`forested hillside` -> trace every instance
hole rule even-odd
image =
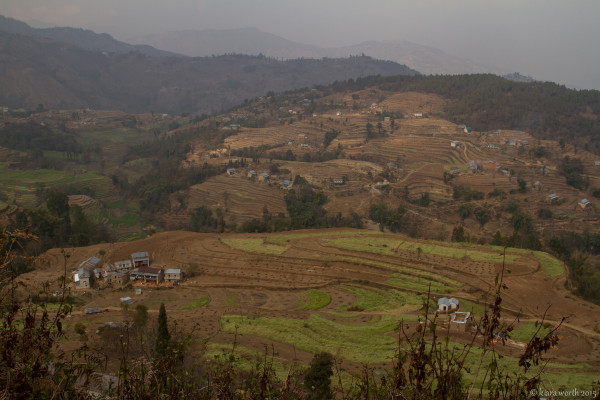
[[[0,104],[13,108],[35,108],[40,104],[49,109],[81,108],[112,109],[136,113],[146,112],[206,114],[228,109],[249,99],[264,95],[269,91],[283,91],[369,75],[418,74],[407,67],[391,62],[379,61],[366,57],[353,57],[345,59],[305,59],[282,61],[259,56],[232,55],[201,58],[175,57],[152,57],[138,53],[118,54],[86,51],[70,45],[45,39],[0,32],[0,64],[4,67],[0,78]]]

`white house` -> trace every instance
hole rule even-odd
[[[591,203],[585,198],[578,203],[578,205],[583,209],[585,209],[591,205]]]

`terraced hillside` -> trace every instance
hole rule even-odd
[[[389,366],[395,351],[398,321],[403,320],[413,328],[422,310],[427,291],[431,291],[432,303],[442,296],[454,297],[460,300],[460,311],[470,311],[477,322],[488,305],[495,278],[502,269],[503,259],[511,272],[504,280],[508,288],[503,294],[504,319],[514,322],[514,335],[507,345],[496,348],[505,356],[502,367],[514,368],[516,357],[532,334],[533,323],[547,310],[545,326],[552,327],[564,316],[570,316],[559,331],[560,342],[546,354],[551,362],[546,367],[541,379],[556,386],[577,382],[588,389],[596,376],[600,351],[600,307],[573,297],[564,289],[565,271],[563,264],[544,253],[508,248],[504,256],[502,248],[415,240],[403,236],[363,230],[312,230],[270,234],[219,235],[172,232],[157,234],[140,241],[99,245],[71,250],[66,270],[73,269],[90,255],[101,255],[105,262],[125,259],[135,251],[149,251],[152,264],[163,268],[180,267],[196,273],[179,286],[162,288],[142,287],[142,294],[135,295],[134,288],[78,291],[72,293],[77,305],[68,326],[81,321],[91,333],[108,321],[128,319],[119,306],[119,297],[130,296],[135,300],[129,307],[141,304],[148,306],[152,317],[161,303],[165,303],[170,321],[176,321],[178,329],[190,330],[195,326],[194,336],[198,343],[207,340],[210,349],[228,349],[236,334],[238,350],[248,358],[272,345],[279,362],[307,364],[315,352],[328,351],[337,355],[346,371],[358,371],[363,363],[384,367]],[[37,270],[22,277],[30,288],[60,273],[61,252],[52,250],[43,257]],[[451,341],[464,344],[469,339],[469,333],[451,332]],[[85,307],[99,307],[104,311],[99,315],[83,315]],[[91,346],[102,341],[97,334],[89,333]],[[442,326],[448,317],[443,314],[437,318]],[[77,341],[75,334],[69,334],[69,340]]]
[[[535,219],[542,209],[551,209],[554,218],[537,223],[546,232],[563,229],[568,223],[580,230],[598,231],[590,222],[598,219],[596,206],[583,210],[577,205],[584,197],[593,201],[592,189],[600,187],[600,169],[595,163],[597,156],[567,144],[535,139],[526,132],[502,128],[487,132],[475,132],[462,125],[452,123],[438,117],[451,102],[436,95],[410,92],[398,93],[372,89],[354,92],[334,93],[308,101],[315,92],[287,95],[284,107],[266,98],[221,118],[232,119],[250,110],[267,121],[264,128],[241,127],[231,132],[220,149],[203,150],[200,145],[187,157],[198,162],[221,163],[225,174],[226,162],[241,159],[230,155],[229,151],[267,146],[256,155],[240,173],[244,176],[250,169],[265,170],[275,164],[285,172],[273,180],[275,185],[299,175],[328,195],[326,209],[347,214],[352,210],[366,217],[371,204],[384,202],[393,208],[401,204],[421,219],[419,236],[449,240],[452,228],[461,224],[472,236],[490,238],[499,230],[505,236],[513,231],[509,219],[504,217],[506,204],[515,203]],[[472,215],[463,220],[456,211],[464,200],[453,198],[453,187],[458,185],[482,194],[479,198],[469,201],[473,210],[484,208],[490,212],[491,219],[482,226]],[[561,170],[565,157],[582,160],[587,188],[577,189],[568,185]],[[424,194],[428,194],[432,206],[427,209],[414,206]],[[561,198],[559,202],[548,205],[546,196],[555,192]],[[332,131],[339,132],[325,149],[325,134]],[[198,196],[191,194],[193,205],[202,203]],[[336,178],[345,180],[343,185],[331,185]],[[526,183],[524,189],[519,186],[520,179]],[[336,151],[335,161],[328,155]],[[295,161],[288,161],[291,153]],[[280,160],[282,153],[288,159]],[[212,200],[207,205],[218,204]]]

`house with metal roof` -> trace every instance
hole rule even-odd
[[[281,189],[288,190],[293,186],[293,182],[290,180],[285,180],[281,183],[280,187]]]
[[[108,271],[104,276],[105,281],[109,284],[120,286],[122,286],[129,282],[129,275],[127,272],[113,271]]]
[[[183,271],[180,269],[167,269],[166,268],[164,277],[165,281],[170,282],[177,283],[182,281],[183,279]]]
[[[130,279],[136,281],[143,281],[147,283],[151,283],[158,284],[162,282],[164,278],[164,272],[162,269],[151,267],[141,267],[139,268],[135,268],[131,271],[130,275]]]
[[[134,267],[133,266],[132,260],[123,260],[114,262],[115,269],[122,271],[127,270],[129,270]]]
[[[588,199],[584,198],[578,204],[580,208],[584,209],[588,208],[591,204]]]
[[[77,270],[72,272],[72,277],[75,284],[75,290],[89,289],[93,285],[95,276],[94,271],[97,267],[101,260],[96,257],[90,257],[84,261],[80,264]]]
[[[149,253],[147,252],[138,252],[131,254],[131,259],[132,257],[133,264],[136,268],[143,267],[148,267],[150,266],[150,262]]]
[[[447,297],[443,297],[438,300],[438,311],[443,312],[451,311],[452,310],[456,310],[459,306],[459,302],[456,298],[452,298],[448,299]]]

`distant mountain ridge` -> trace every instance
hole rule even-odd
[[[228,54],[242,54],[255,55],[262,54],[266,56],[281,59],[336,57],[345,57],[363,54],[377,59],[388,60],[400,63],[426,74],[498,73],[498,72],[465,59],[447,54],[441,50],[405,41],[369,41],[350,46],[327,48],[311,45],[301,44],[255,28],[246,28],[242,29],[218,30],[212,29],[199,31],[195,30],[174,31],[161,34],[146,35],[130,39],[131,43],[146,44],[161,49],[171,51],[189,56],[206,56]]]
[[[159,50],[147,45],[134,45],[122,42],[105,33],[99,34],[92,31],[79,28],[63,27],[59,27],[39,29],[34,28],[23,22],[10,18],[5,17],[0,15],[0,30],[10,33],[32,36],[41,37],[67,43],[91,51],[102,51],[123,54],[134,52],[139,52],[146,55],[153,56],[176,56],[177,54],[167,51]]]
[[[369,57],[353,57],[345,59],[304,59],[280,61],[262,56],[235,55],[199,58],[179,57],[155,57],[136,52],[124,54],[88,51],[72,45],[33,36],[17,35],[0,31],[0,62],[3,72],[0,76],[0,105],[16,108],[33,108],[42,103],[46,108],[63,109],[76,108],[115,109],[135,113],[154,111],[172,113],[210,113],[227,109],[253,98],[264,95],[269,91],[278,92],[367,76],[415,75],[420,73],[395,62],[375,60]]]

